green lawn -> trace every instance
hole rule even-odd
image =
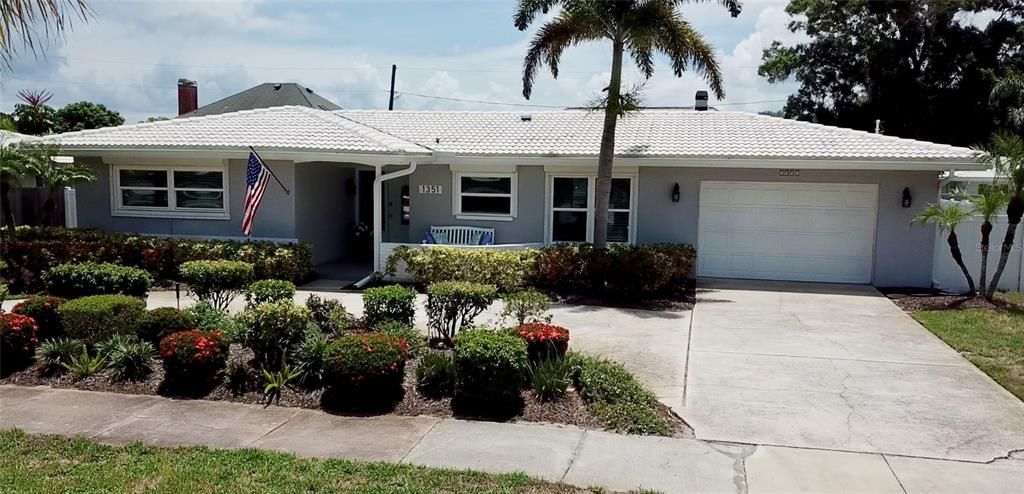
[[[969,360],[1020,399],[1024,400],[1024,293],[1010,293],[996,296],[1001,300],[1010,303],[1005,309],[973,309],[920,311],[913,314],[916,319],[948,344],[966,356]]]
[[[542,482],[520,474],[498,475],[400,465],[333,460],[300,459],[288,454],[254,450],[216,450],[198,447],[163,449],[135,444],[119,447],[101,445],[82,438],[73,439],[56,436],[29,435],[17,430],[0,431],[0,493],[47,493],[67,492],[84,493],[133,492],[194,493],[310,493],[333,492],[356,493],[556,493],[560,494],[593,492],[565,485]]]

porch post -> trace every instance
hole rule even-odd
[[[383,217],[382,206],[382,196],[383,182],[389,180],[412,174],[417,169],[417,161],[411,161],[408,168],[387,174],[382,174],[383,165],[375,165],[376,173],[373,190],[374,203],[373,208],[373,256],[374,270],[378,271],[382,268],[381,249],[382,221]]]

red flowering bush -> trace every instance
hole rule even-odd
[[[34,354],[38,343],[37,334],[37,325],[32,318],[21,314],[9,313],[2,313],[0,317],[0,360],[5,368],[24,363],[30,360]]]
[[[362,333],[342,336],[330,345],[326,352],[325,364],[326,378],[325,382],[330,386],[347,386],[356,385],[381,386],[400,385],[404,377],[405,363],[409,356],[410,344],[406,339],[381,333]]]
[[[546,360],[550,357],[563,357],[568,349],[569,335],[569,330],[560,326],[537,322],[520,324],[517,329],[518,335],[527,342],[528,353],[532,362]]]
[[[63,298],[52,296],[31,296],[13,307],[12,312],[30,317],[35,321],[38,328],[38,337],[41,339],[53,338],[63,335],[62,324],[58,307],[60,303],[64,301]]]
[[[213,378],[217,372],[225,367],[228,351],[228,341],[221,331],[193,329],[170,334],[162,339],[159,346],[160,354],[165,369],[171,379],[181,379],[185,378],[203,380]]]

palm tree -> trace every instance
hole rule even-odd
[[[10,192],[26,174],[27,157],[22,151],[18,145],[10,142],[0,141],[0,209],[2,209],[2,223],[7,225],[9,235],[13,236],[15,231],[15,220],[10,200]]]
[[[1009,198],[1004,187],[995,186],[981,189],[979,194],[970,198],[976,213],[981,215],[983,219],[981,227],[981,240],[980,244],[981,256],[981,267],[979,285],[984,295],[989,295],[986,289],[988,257],[990,245],[990,235],[993,229],[992,219],[1000,213],[1007,205]]]
[[[54,94],[46,90],[35,91],[21,90],[17,94],[22,103],[16,103],[13,114],[15,126],[18,132],[30,135],[42,135],[50,133],[54,128],[55,110],[47,104]]]
[[[1011,73],[997,80],[991,92],[990,101],[993,103],[1005,102],[1008,106],[1007,110],[1010,123],[1019,128],[1024,128],[1024,74],[1018,73]]]
[[[87,5],[85,0],[0,0],[0,68],[9,69],[19,48],[27,48],[34,53],[38,53],[37,45],[49,38],[60,36],[71,27],[72,21],[76,18],[86,22],[91,14],[91,10]]]
[[[48,194],[43,207],[42,225],[51,225],[56,206],[56,196],[64,188],[77,183],[95,181],[96,177],[91,169],[73,164],[60,164],[53,159],[59,155],[59,149],[55,145],[33,145],[26,149],[27,159],[26,168],[29,173],[34,174],[41,184],[47,188]]]
[[[560,60],[565,48],[585,42],[608,40],[612,46],[612,62],[609,82],[603,103],[604,123],[599,155],[594,223],[594,248],[604,248],[606,244],[610,193],[617,120],[637,101],[634,94],[622,94],[622,68],[624,55],[628,54],[647,80],[654,74],[654,53],[663,53],[670,59],[674,75],[680,77],[687,68],[694,68],[701,73],[719,99],[724,98],[722,74],[711,47],[693,27],[679,15],[675,7],[689,0],[520,0],[513,21],[518,30],[526,30],[536,17],[556,7],[562,7],[558,15],[540,27],[531,42],[524,60],[523,77],[523,96],[530,99],[537,71],[546,63],[556,79]],[[740,13],[740,0],[717,0],[735,16]]]
[[[990,144],[982,150],[986,151],[980,158],[981,162],[991,165],[995,169],[997,180],[1004,181],[1007,186],[1008,203],[1006,209],[1008,224],[1006,233],[1002,245],[1000,258],[995,272],[990,283],[985,292],[985,297],[990,299],[994,296],[996,289],[1013,247],[1016,230],[1024,214],[1024,139],[1017,135],[1006,132],[993,134]]]
[[[964,263],[963,258],[955,231],[957,226],[965,219],[972,215],[972,211],[955,204],[944,206],[937,204],[929,203],[912,221],[912,225],[917,224],[921,225],[934,224],[938,226],[941,232],[949,231],[947,241],[953,258],[962,271],[968,283],[969,291],[972,295],[976,293],[976,287],[973,279]]]

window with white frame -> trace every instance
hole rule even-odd
[[[454,187],[455,187],[453,211],[456,216],[477,219],[511,219],[516,216],[517,202],[517,177],[515,173],[493,173],[468,172],[455,174]]]
[[[593,242],[593,218],[595,207],[596,178],[592,176],[550,176],[549,219],[548,240],[552,242]],[[612,179],[609,207],[607,242],[627,243],[632,240],[633,201],[633,179],[629,177],[616,177]]]
[[[225,167],[197,167],[191,166],[169,167],[145,166],[115,166],[112,171],[113,214],[126,215],[195,218],[215,218],[224,219],[228,218],[227,197],[227,173]]]

